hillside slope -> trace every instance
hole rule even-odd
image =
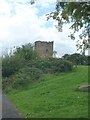
[[[78,66],[78,67],[75,71],[67,73],[62,73],[55,75],[49,75],[45,76],[42,80],[37,81],[31,84],[27,89],[21,90],[14,90],[14,89],[10,92],[6,94],[10,97],[10,98],[15,104],[17,108],[21,111],[24,117],[33,118],[87,118],[88,116],[88,93],[86,92],[81,92],[76,90],[78,86],[82,85],[83,84],[88,84],[88,67],[84,66]]]

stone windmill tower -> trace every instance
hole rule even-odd
[[[40,41],[36,41],[35,44],[35,49],[38,55],[43,58],[48,58],[53,57],[53,41],[51,42]]]

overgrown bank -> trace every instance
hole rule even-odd
[[[6,91],[10,90],[12,88],[21,89],[19,88],[28,87],[26,86],[37,80],[41,78],[43,75],[48,74],[54,74],[64,72],[68,72],[73,70],[73,63],[67,60],[65,60],[61,58],[48,58],[42,59],[39,57],[38,56],[31,45],[32,44],[28,44],[28,45],[23,46],[16,49],[17,50],[13,53],[14,54],[9,56],[9,55],[4,57],[2,60],[2,70],[3,82],[2,80],[3,86],[3,90]]]
[[[2,58],[2,69],[3,81],[2,79],[3,85],[3,91],[9,96],[12,101],[21,112],[24,117],[31,118],[39,118],[37,117],[46,118],[77,118],[84,118],[88,117],[88,94],[87,92],[83,92],[77,91],[78,86],[82,85],[83,84],[88,84],[88,66],[87,57],[76,54],[69,56],[71,55],[66,55],[61,58],[51,58],[41,59],[36,53],[33,49],[31,45],[29,44],[16,49],[16,51],[12,54],[14,55],[9,55]]]
[[[86,92],[82,92],[77,90],[78,87],[83,84],[88,84],[88,67],[84,66],[78,66],[77,69],[72,72],[65,73],[61,73],[49,75],[45,75],[42,79],[35,82],[34,82],[25,89],[13,89],[7,93],[7,94],[11,100],[21,112],[24,117],[27,118],[88,118],[88,93]]]

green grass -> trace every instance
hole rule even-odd
[[[21,112],[24,117],[33,118],[87,118],[88,116],[88,93],[86,92],[81,92],[76,90],[78,86],[84,84],[88,84],[88,67],[84,66],[78,66],[78,67],[75,71],[67,73],[62,73],[55,75],[49,75],[45,76],[42,80],[37,81],[31,84],[27,89],[21,90],[13,90],[7,94],[16,106]]]

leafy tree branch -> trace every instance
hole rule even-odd
[[[75,33],[78,32],[79,32],[79,30],[83,28],[84,29],[80,35],[79,36],[79,40],[77,40],[77,45],[76,43],[77,49],[77,50],[81,50],[82,54],[84,54],[86,49],[90,48],[90,2],[61,2],[57,0],[55,5],[56,7],[55,11],[49,12],[51,13],[46,14],[47,20],[51,19],[49,18],[54,18],[52,19],[58,22],[56,23],[58,23],[56,27],[59,32],[62,32],[63,30],[63,25],[67,23],[72,23],[71,27],[69,28],[73,31],[72,32],[69,36],[71,39],[75,40]],[[32,5],[34,3],[35,3],[36,0],[31,0]]]

